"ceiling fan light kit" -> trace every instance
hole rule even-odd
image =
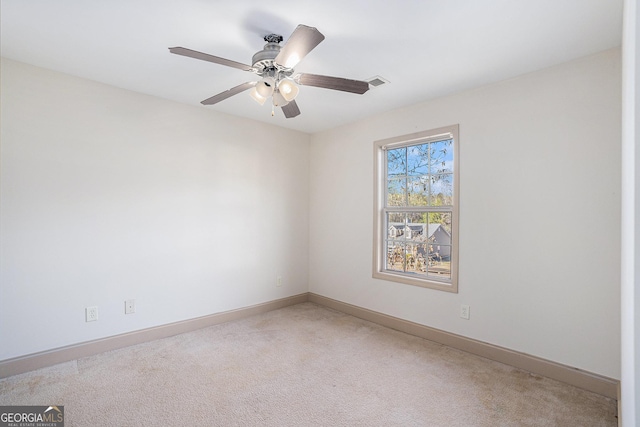
[[[278,106],[283,106],[287,104],[288,104],[288,102],[280,92],[279,90],[275,90],[272,96],[273,104],[273,105],[277,107]]]
[[[256,84],[255,88],[257,92],[260,96],[264,98],[268,98],[274,92],[275,82],[274,78],[266,77]]]
[[[250,96],[259,104],[263,106],[266,101],[267,98],[260,95],[255,86],[250,92]]]
[[[280,82],[278,86],[279,91],[286,100],[288,102],[292,101],[297,95],[299,91],[298,86],[294,84],[292,80],[286,79]]]
[[[262,78],[257,82],[247,82],[202,101],[203,105],[212,105],[239,93],[250,89],[250,96],[262,106],[270,96],[274,107],[281,107],[286,118],[294,118],[301,113],[295,101],[299,91],[299,84],[359,94],[364,94],[369,88],[369,84],[364,81],[302,73],[294,75],[294,67],[325,38],[316,28],[299,24],[283,47],[279,45],[283,40],[282,35],[270,34],[264,37],[265,45],[262,50],[253,55],[251,66],[234,61],[181,47],[169,48],[170,52],[176,54],[252,72]]]

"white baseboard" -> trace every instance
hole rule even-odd
[[[236,320],[308,301],[308,293],[301,294],[264,303],[178,322],[140,330],[127,333],[45,351],[15,358],[0,361],[0,378],[2,378],[69,361],[141,343],[164,338],[218,324]]]
[[[309,301],[371,322],[432,341],[492,360],[506,364],[526,371],[569,384],[614,399],[619,399],[619,381],[606,377],[537,357],[451,333],[373,311],[309,292]]]

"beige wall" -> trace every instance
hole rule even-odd
[[[391,112],[312,136],[134,93],[10,61],[2,60],[1,210],[0,360],[267,301],[309,290],[342,301],[615,378],[620,378],[620,51],[614,50],[500,83]],[[371,279],[373,141],[451,124],[461,125],[460,293],[453,294]],[[84,323],[84,306],[98,305],[100,321]],[[135,297],[138,313],[125,317],[123,301]],[[458,317],[460,303],[471,305],[470,321]],[[285,285],[275,288],[275,275],[282,274]],[[493,246],[504,256],[496,261]]]
[[[67,345],[255,304],[308,291],[308,135],[135,93],[10,61],[2,60],[1,201],[0,360]],[[84,323],[84,307],[99,306],[99,321]],[[136,299],[136,314],[124,316],[124,300]],[[276,274],[283,276],[283,286],[276,287]]]
[[[507,81],[390,112],[312,136],[311,150],[310,207],[310,292],[437,328],[615,378],[620,378],[620,159],[621,81],[620,50],[613,50]],[[460,124],[460,251],[459,294],[455,294],[371,279],[371,242],[373,194],[373,141],[454,124]],[[470,304],[472,318],[467,321],[459,317],[460,304]]]

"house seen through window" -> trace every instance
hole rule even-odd
[[[382,279],[457,292],[457,231],[458,227],[457,192],[457,160],[458,126],[451,126],[434,130],[376,142],[375,147],[376,203],[374,239],[374,277]]]

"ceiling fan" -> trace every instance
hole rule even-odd
[[[282,35],[270,34],[264,37],[266,44],[262,50],[254,54],[252,60],[252,65],[245,64],[182,47],[175,47],[169,48],[171,53],[211,62],[251,72],[262,78],[258,81],[252,81],[241,84],[202,101],[203,105],[213,105],[230,97],[250,89],[252,98],[262,105],[270,96],[272,100],[272,115],[274,115],[273,107],[281,107],[286,118],[292,118],[299,115],[300,111],[295,101],[299,89],[296,84],[336,90],[360,94],[364,94],[369,88],[369,82],[328,76],[304,73],[294,74],[294,67],[326,37],[315,28],[304,25],[298,25],[287,41],[282,47],[279,43],[283,40]]]

